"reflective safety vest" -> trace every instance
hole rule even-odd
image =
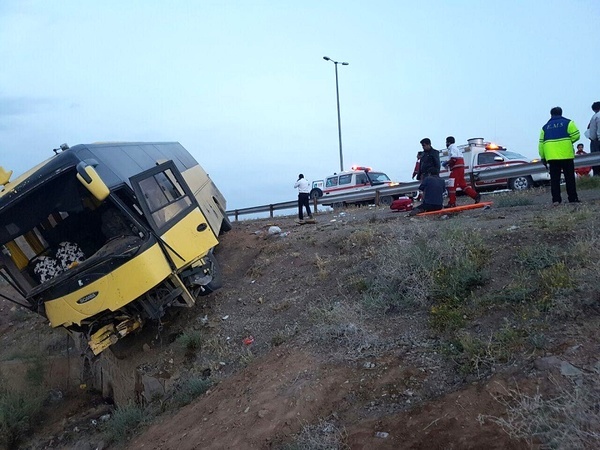
[[[561,116],[553,116],[542,128],[539,141],[539,154],[542,159],[550,160],[574,159],[573,145],[580,137],[580,133],[573,121]]]

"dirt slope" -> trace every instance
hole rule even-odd
[[[292,217],[239,222],[221,240],[217,254],[224,273],[224,288],[165,322],[163,330],[149,329],[134,339],[128,351],[141,373],[161,381],[164,391],[149,399],[149,408],[161,407],[191,376],[211,379],[215,385],[189,405],[164,412],[129,442],[110,446],[137,449],[275,449],[307,448],[458,449],[529,448],[525,440],[512,439],[491,417],[507,417],[507,405],[500,402],[515,387],[527,395],[538,391],[550,395],[579,376],[599,369],[596,331],[600,321],[600,292],[597,284],[588,282],[593,273],[569,260],[578,287],[568,290],[570,304],[557,294],[550,300],[533,292],[523,294],[513,278],[529,266],[531,253],[549,244],[547,258],[552,261],[554,249],[575,248],[583,258],[600,257],[594,246],[578,246],[587,239],[598,243],[600,191],[581,191],[582,206],[549,207],[549,192],[534,190],[522,195],[522,206],[499,207],[503,197],[485,197],[496,201],[492,209],[468,211],[448,217],[409,218],[386,208],[363,208],[317,214],[317,224],[298,226]],[[450,239],[461,231],[485,248],[483,266],[486,274],[461,301],[470,306],[436,302],[434,293],[422,291],[421,279],[435,280],[437,275],[411,271],[404,257],[424,242],[422,253],[446,246],[451,253]],[[106,445],[96,430],[78,424],[78,435],[73,434],[74,421],[57,420],[27,448],[81,448],[82,442]],[[196,333],[202,336],[200,348],[183,349],[178,338]],[[480,255],[467,246],[463,258],[480,260]],[[89,423],[90,404],[79,406],[84,412]],[[281,233],[269,234],[271,226],[279,226]],[[49,439],[64,433],[64,440]],[[523,299],[536,298],[535,306]]]
[[[343,285],[354,267],[376,261],[377,241],[394,232],[407,239],[423,223],[385,209],[368,208],[318,216],[318,225],[295,226],[292,218],[243,222],[223,239],[219,255],[226,273],[225,286],[212,304],[209,316],[224,318],[215,324],[215,333],[240,351],[252,351],[252,359],[232,376],[227,377],[196,402],[157,422],[127,448],[170,449],[219,448],[280,448],[306,426],[325,421],[343,428],[349,448],[527,448],[525,441],[512,440],[496,423],[478,420],[479,416],[503,416],[506,408],[492,397],[506,391],[504,387],[517,385],[526,390],[545,385],[556,367],[534,366],[534,361],[579,345],[566,359],[590,368],[597,360],[592,349],[596,338],[585,330],[597,323],[597,317],[580,318],[588,323],[546,329],[547,348],[526,354],[516,353],[509,361],[499,362],[483,375],[458,373],[455,362],[438,351],[441,335],[427,327],[427,312],[417,309],[372,315],[358,309],[344,308],[345,320],[316,318],[320,314],[335,313],[336,305],[361,294]],[[476,228],[489,239],[502,239],[492,265],[507,269],[512,254],[537,231],[541,216],[557,213],[548,207],[547,192],[539,191],[528,194],[533,205],[470,211],[456,217],[425,219],[429,221],[460,220],[460,226]],[[489,331],[485,322],[499,320],[502,313],[496,311],[496,316],[481,317],[475,325],[483,336]],[[598,208],[597,192],[583,192],[581,196],[595,212]],[[279,226],[288,236],[268,235],[269,226]],[[251,334],[255,340],[249,349],[241,341]],[[563,214],[573,214],[573,205],[562,205]],[[384,437],[376,437],[377,432],[389,433]]]

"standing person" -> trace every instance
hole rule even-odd
[[[420,164],[420,160],[423,154],[423,151],[419,151],[417,154],[417,159],[415,163],[414,169],[412,175],[412,179],[416,179],[415,178],[419,173]]]
[[[575,173],[580,177],[584,176],[588,176],[592,169],[592,167],[588,166],[584,166],[586,167],[579,167],[575,168]],[[576,155],[582,155],[587,154],[584,149],[584,144],[580,143],[578,144],[577,145],[577,150],[575,154]]]
[[[554,206],[558,206],[562,202],[560,186],[561,178],[561,171],[564,175],[567,194],[569,202],[574,203],[579,203],[576,188],[574,165],[574,160],[573,143],[577,141],[580,137],[580,133],[573,121],[562,116],[562,108],[555,107],[550,110],[551,118],[542,128],[539,140],[539,153],[544,165],[549,165],[552,201]]]
[[[590,140],[590,152],[593,153],[600,152],[600,102],[594,102],[591,107],[594,113],[590,121],[586,135]],[[598,166],[593,166],[593,176],[600,176],[600,165],[596,165]]]
[[[429,172],[431,168],[435,168],[439,174],[440,164],[439,151],[435,149],[431,146],[431,141],[429,138],[425,138],[420,141],[423,149],[423,154],[420,160],[419,167],[419,171],[417,175],[417,180],[422,181],[426,177]]]
[[[413,216],[419,213],[429,211],[437,211],[443,209],[443,195],[445,188],[445,181],[440,178],[438,170],[432,167],[427,174],[419,187],[419,191],[423,191],[423,200],[420,205],[410,211],[408,215]]]
[[[298,174],[298,180],[293,187],[298,189],[298,216],[300,221],[303,222],[304,221],[303,212],[303,207],[305,207],[309,219],[312,219],[312,216],[309,202],[309,198],[311,187],[309,182],[305,179],[303,174]]]
[[[447,185],[448,189],[449,200],[447,208],[454,207],[456,206],[456,188],[460,187],[464,193],[473,199],[476,203],[480,203],[481,195],[474,190],[470,185],[467,185],[464,175],[464,170],[465,164],[462,150],[455,144],[455,138],[449,135],[446,139],[446,145],[448,150],[449,160],[443,164],[450,169],[450,173]]]

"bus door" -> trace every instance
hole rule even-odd
[[[131,183],[143,213],[147,219],[153,231],[160,240],[174,267],[178,269],[209,252],[218,242],[199,205],[181,174],[172,161],[167,161],[130,178]]]

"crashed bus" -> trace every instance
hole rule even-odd
[[[55,149],[55,155],[14,180],[10,179],[12,172],[0,168],[0,270],[0,275],[22,297],[18,303],[47,318],[53,328],[62,327],[72,334],[82,351],[97,355],[123,337],[140,328],[149,320],[159,321],[170,307],[192,307],[198,296],[208,294],[221,287],[219,268],[213,253],[219,235],[232,227],[226,215],[226,201],[207,174],[189,152],[177,142],[154,143],[96,143]]]

